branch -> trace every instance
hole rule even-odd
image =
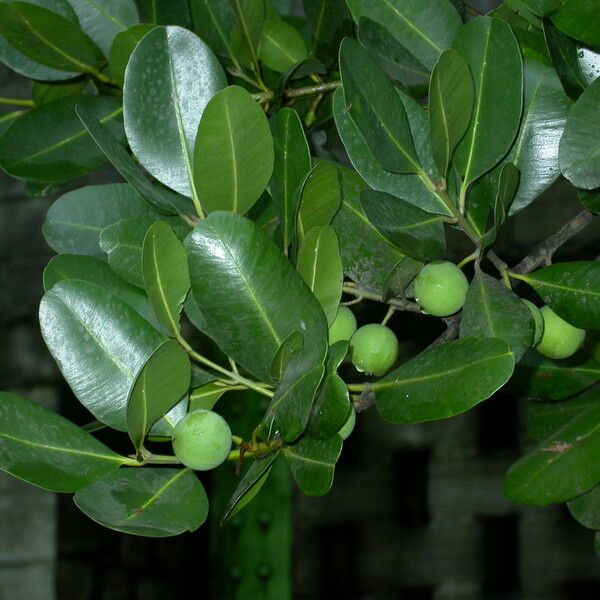
[[[343,284],[343,292],[354,296],[360,299],[366,299],[383,302],[381,295],[362,288],[351,282]],[[418,304],[407,300],[395,297],[388,300],[386,303],[401,311],[413,312],[423,314]]]
[[[289,88],[285,89],[284,94],[286,98],[295,98],[320,94],[337,89],[341,85],[341,81],[333,81],[331,82],[327,82],[314,85],[297,88]]]
[[[433,342],[427,346],[426,350],[439,346],[454,339],[458,336],[459,332],[462,311],[443,320],[446,322],[446,330],[437,338]]]
[[[563,245],[595,220],[597,216],[587,210],[583,210],[564,225],[559,230],[535,247],[532,252],[514,267],[511,271],[516,274],[526,274],[531,272],[543,265],[551,264],[552,258],[555,252]]]

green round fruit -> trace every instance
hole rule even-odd
[[[172,443],[175,455],[184,465],[192,469],[201,471],[213,469],[225,461],[230,451],[232,442],[232,435],[228,423],[221,416],[214,412],[201,409],[189,413],[176,425],[173,436]]]
[[[329,329],[329,346],[339,341],[349,341],[357,328],[357,322],[353,312],[347,306],[339,306],[337,314]]]
[[[355,408],[351,408],[350,414],[346,422],[343,426],[338,432],[344,441],[349,437],[353,430],[355,426],[356,422],[356,413],[354,409]]]
[[[446,261],[437,261],[425,265],[415,279],[414,288],[415,299],[423,311],[434,316],[443,317],[454,314],[464,306],[469,285],[464,273],[453,263]]]
[[[537,346],[541,340],[543,335],[544,329],[544,321],[541,313],[539,308],[534,304],[530,301],[526,299],[522,299],[523,302],[529,309],[533,318],[535,327],[533,346]]]
[[[399,345],[396,335],[388,327],[378,324],[368,324],[360,328],[355,332],[350,341],[350,353],[352,362],[358,371],[377,376],[384,375],[393,365],[397,359],[399,352]]]
[[[540,310],[544,323],[544,330],[542,338],[537,347],[538,352],[551,358],[558,359],[566,358],[574,354],[583,344],[586,334],[585,330],[579,329],[571,325],[560,317],[548,306],[544,306]]]

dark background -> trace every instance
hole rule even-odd
[[[383,423],[372,410],[360,415],[354,434],[347,440],[331,494],[319,499],[297,496],[294,508],[295,531],[293,571],[296,598],[306,600],[328,599],[411,600],[503,598],[531,600],[583,600],[600,598],[600,564],[592,549],[592,534],[576,524],[562,507],[534,509],[512,505],[501,497],[501,481],[506,468],[529,443],[524,430],[524,400],[501,393],[468,414],[437,424],[395,427]],[[114,533],[96,525],[77,510],[69,496],[54,496],[0,474],[0,600],[134,600],[210,598],[208,582],[213,571],[208,561],[209,528],[168,540],[148,540]],[[57,410],[82,425],[89,419],[62,380],[40,337],[36,309],[42,294],[41,273],[52,253],[43,240],[40,230],[52,198],[26,198],[22,184],[0,174],[0,388],[14,391]],[[580,209],[569,186],[561,182],[507,226],[499,253],[508,263],[515,263],[537,242]],[[407,353],[439,334],[431,319],[396,313],[391,322]],[[559,258],[595,258],[600,227],[596,225],[565,246]],[[0,96],[28,97],[28,82],[0,67]],[[382,318],[382,308],[370,303],[356,311],[361,324]],[[108,171],[89,179],[95,183],[115,177]]]

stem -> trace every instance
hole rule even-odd
[[[393,315],[395,313],[396,309],[394,306],[390,306],[386,314],[381,323],[382,326],[386,326],[389,321]]]
[[[321,94],[330,91],[334,90],[341,86],[341,81],[333,81],[297,88],[287,88],[284,92],[285,98],[297,98],[301,97]]]
[[[264,92],[271,91],[266,89],[265,89],[264,85],[260,85],[260,83],[254,79],[245,74],[237,64],[236,68],[230,68],[226,70],[234,77],[241,79],[246,82],[260,90]]]
[[[520,274],[526,274],[533,271],[540,266],[550,264],[554,253],[563,245],[586,227],[597,219],[597,216],[587,210],[583,210],[564,225],[559,230],[535,247],[532,252],[517,264],[511,271],[511,273]]]
[[[478,258],[479,254],[479,251],[476,251],[466,257],[461,261],[456,265],[461,269],[468,264]]]
[[[35,105],[34,101],[30,99],[20,99],[4,97],[0,97],[0,104],[5,105],[9,105],[27,107],[34,107]]]
[[[93,77],[99,81],[111,86],[116,87],[120,87],[120,85],[114,80],[95,69],[89,69],[87,72]]]
[[[359,287],[355,284],[351,282],[348,282],[343,285],[343,292],[349,294],[353,295],[361,299],[366,299],[383,302],[381,295]],[[398,298],[391,298],[386,303],[398,310],[417,313],[421,314],[421,308],[415,303]]]
[[[316,112],[318,109],[319,104],[320,104],[324,97],[324,93],[320,93],[313,101],[305,118],[305,125],[307,128],[311,127],[314,123],[316,119]]]

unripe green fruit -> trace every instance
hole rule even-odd
[[[455,264],[445,261],[439,261],[426,264],[416,277],[414,285],[415,300],[424,311],[434,316],[444,317],[455,313],[463,307],[466,297],[469,285],[465,275]]]
[[[369,324],[360,328],[355,332],[350,341],[350,353],[352,362],[358,371],[377,376],[385,374],[395,362],[399,353],[399,345],[396,335],[388,327],[378,324]]]
[[[574,354],[583,344],[586,334],[585,330],[579,329],[571,325],[560,317],[548,306],[545,306],[540,309],[544,323],[544,330],[542,338],[537,347],[538,352],[551,358],[558,359],[566,358]]]
[[[346,422],[343,426],[339,431],[339,435],[345,440],[349,437],[353,430],[355,426],[356,422],[356,413],[354,409],[355,408],[351,408],[350,416],[348,418]]]
[[[232,435],[228,423],[221,416],[214,412],[206,410],[196,410],[186,415],[175,427],[172,442],[175,455],[185,466],[195,470],[211,470],[225,461],[230,451],[232,442]]]
[[[337,314],[329,329],[329,346],[339,341],[349,341],[357,328],[357,321],[352,311],[347,306],[339,306]]]
[[[533,346],[537,346],[541,340],[544,332],[544,321],[541,313],[539,308],[533,303],[526,299],[522,299],[523,303],[528,307],[532,315],[534,321],[535,329],[534,335]]]

